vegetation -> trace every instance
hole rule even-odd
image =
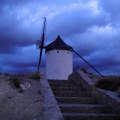
[[[88,68],[83,67],[83,68],[80,69],[85,73],[87,73],[91,75],[95,75],[86,69]]]
[[[10,80],[10,81],[13,85],[15,88],[19,89],[20,87],[21,81],[16,77],[12,77]]]
[[[120,77],[115,76],[117,77],[110,76],[112,77],[109,77],[101,79],[100,80],[96,82],[95,86],[99,88],[112,91],[116,91],[120,86]]]
[[[118,93],[118,97],[120,98],[120,93]]]
[[[31,79],[39,80],[40,78],[39,72],[37,72],[33,74],[30,76],[30,80]]]
[[[84,67],[80,69],[85,73],[88,73],[87,69]]]
[[[18,89],[19,92],[22,93],[23,93],[23,91],[20,86],[21,82],[17,77],[12,77],[10,80],[11,85],[12,83],[12,87]]]

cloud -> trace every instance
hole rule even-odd
[[[37,70],[37,66],[38,60],[39,52],[36,48],[35,50],[35,46],[31,46],[29,47],[25,47],[20,51],[22,52],[14,54],[10,54],[4,55],[6,54],[1,55],[1,59],[2,57],[1,62],[2,63],[1,66],[2,70],[5,71],[3,70],[9,71],[6,69],[10,68],[8,69],[14,69],[12,68],[17,69],[20,71],[21,69],[21,73],[23,70],[25,73],[24,69],[33,68]],[[12,70],[11,73],[13,73]],[[14,75],[16,73],[15,71]],[[2,67],[3,66],[5,67]]]
[[[69,5],[57,10],[58,11],[52,12],[53,13],[49,14],[48,19],[49,17],[51,18],[52,16],[52,19],[49,20],[48,27],[48,33],[50,33],[49,31],[53,32],[54,34],[55,35],[59,33],[61,36],[66,37],[73,36],[74,34],[78,34],[85,33],[90,27],[95,26],[104,26],[108,24],[106,19],[105,16],[107,14],[104,14],[100,12],[101,13],[97,12],[99,13],[94,13],[89,4],[84,7],[85,5],[80,2],[81,3],[76,4],[72,3],[74,4],[69,4]],[[89,17],[89,21],[88,19]]]
[[[103,1],[102,0],[97,0],[100,2],[98,2],[99,4],[99,8],[108,14],[108,18],[110,22],[110,24],[114,27],[119,27],[120,25],[119,18],[120,20],[119,10],[120,12],[120,6],[119,8],[120,4],[120,1],[118,0],[111,1],[107,0]]]
[[[0,1],[0,21],[1,25],[0,30],[0,61],[1,71],[5,71],[11,73],[19,73],[19,72],[36,70],[38,62],[39,54],[39,50],[36,50],[35,44],[38,39],[41,40],[41,34],[43,22],[43,18],[46,17],[47,19],[45,38],[45,45],[47,45],[54,40],[55,40],[58,35],[69,45],[73,47],[75,51],[76,51],[89,62],[96,67],[105,73],[113,71],[119,72],[119,67],[120,55],[119,57],[120,45],[119,39],[120,37],[119,33],[120,31],[119,26],[120,16],[118,12],[120,8],[119,7],[120,2],[117,0],[113,1],[105,0],[107,1],[97,0],[72,0],[60,1],[56,0],[50,1],[46,0],[42,1],[38,0],[32,0],[26,1],[22,0],[18,1],[14,0],[8,1],[10,0]],[[74,54],[74,66],[79,64],[85,66],[87,65]],[[43,60],[42,58],[41,68],[45,68],[45,54],[43,54]]]

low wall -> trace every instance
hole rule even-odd
[[[44,73],[44,72],[41,71],[40,74],[41,78],[40,79],[40,83],[41,87],[40,90],[43,96],[44,104],[44,114],[45,120],[64,120],[63,116],[57,103],[57,101],[56,101],[52,91],[49,85],[48,79],[47,81],[45,74]]]
[[[81,71],[74,71],[70,76],[69,74],[68,80],[73,80],[77,83],[76,84],[82,85],[83,88],[87,89],[87,91],[91,91],[91,94],[95,96],[98,102],[101,103],[105,104],[111,107],[113,112],[120,113],[120,98],[116,96],[116,94],[114,92],[108,91],[101,89],[95,87],[94,84],[93,80],[89,78],[86,74]]]

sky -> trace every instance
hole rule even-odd
[[[43,24],[43,20],[45,16],[47,19],[45,37],[45,45],[47,45],[56,39],[58,35],[69,45],[73,47],[73,49],[77,52],[86,60],[98,70],[101,74],[112,75],[120,75],[120,53],[119,55],[120,47],[120,13],[119,15],[120,7],[120,0],[1,0],[0,3],[0,68],[0,72],[11,74],[17,74],[27,72],[36,71],[38,63],[40,49],[36,49],[36,41],[41,39],[41,35]],[[73,63],[74,67],[79,66],[81,68],[85,68],[93,72],[87,64],[81,59],[74,54],[73,55]],[[45,50],[43,53],[41,65],[41,69],[45,69]]]

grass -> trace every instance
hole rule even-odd
[[[21,82],[20,81],[17,77],[12,77],[10,80],[11,84],[12,83],[15,88],[19,89],[20,87]]]
[[[11,83],[13,88],[19,89],[17,90],[21,93],[23,93],[23,91],[20,86],[21,82],[17,77],[12,77],[10,80]]]
[[[116,91],[120,86],[120,77],[118,76],[109,76],[111,77],[106,77],[101,79],[96,82],[95,86],[99,88],[112,91]]]
[[[80,69],[85,73],[88,73],[87,69],[84,67]]]
[[[40,76],[38,72],[35,73],[30,76],[30,80],[31,79],[39,80],[40,78]]]

